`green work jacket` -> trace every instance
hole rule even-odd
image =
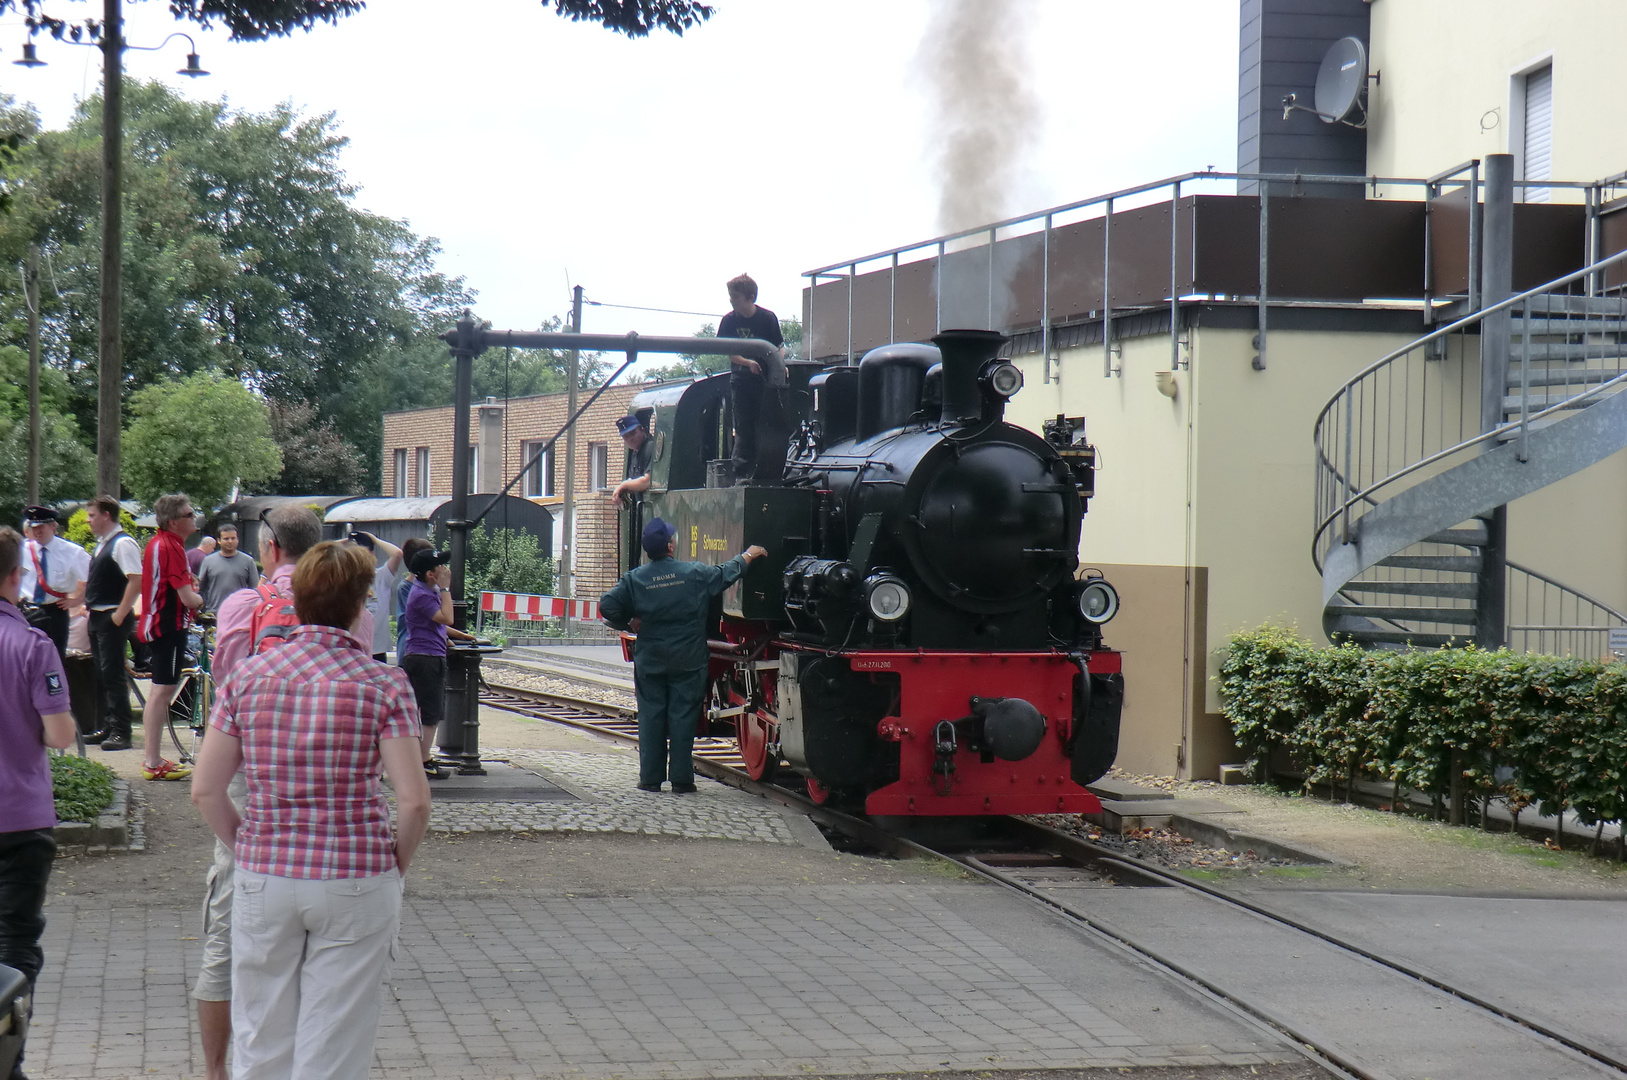
[[[705,669],[708,655],[706,623],[712,599],[741,577],[748,563],[743,554],[717,566],[694,562],[682,562],[668,556],[653,559],[623,575],[616,585],[600,599],[600,614],[611,627],[626,631],[635,617],[641,621],[633,653],[636,667],[644,673],[654,675]]]

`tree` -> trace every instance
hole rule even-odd
[[[485,524],[469,533],[468,565],[466,571],[467,591],[471,596],[481,591],[498,591],[545,595],[552,595],[555,580],[553,562],[541,550],[538,538],[528,533],[506,529],[495,529]]]
[[[258,40],[313,28],[319,22],[334,23],[365,8],[364,0],[169,0],[169,9],[175,17],[209,27],[217,21],[226,25],[233,40]],[[552,0],[555,12],[574,21],[592,21],[633,38],[646,36],[657,28],[681,36],[685,30],[711,17],[714,8],[694,0]],[[45,10],[54,0],[0,0],[0,16],[20,9],[30,30],[44,29],[59,39],[66,35],[76,41],[101,36],[101,21],[90,17],[75,23]]]
[[[284,495],[303,495],[360,493],[366,489],[368,476],[365,461],[357,450],[345,442],[331,420],[318,418],[315,407],[308,402],[270,403],[269,412],[271,436],[282,455],[282,472],[270,487],[269,493]]]
[[[282,469],[281,453],[272,439],[268,406],[239,381],[206,372],[149,386],[132,396],[129,409],[133,419],[124,434],[124,483],[138,499],[150,504],[164,492],[186,492],[201,506],[215,506],[225,501],[236,482],[252,484],[274,480]]]
[[[94,457],[84,446],[72,421],[55,413],[43,413],[41,419],[40,498],[48,503],[87,496],[94,484]],[[20,419],[0,415],[0,521],[18,522],[27,496],[26,476],[28,429],[26,416]]]

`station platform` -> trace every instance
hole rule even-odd
[[[895,862],[833,852],[809,820],[703,777],[696,795],[639,792],[634,752],[602,739],[492,710],[483,710],[483,756],[546,783],[563,795],[511,800],[435,795],[431,830],[407,878],[399,955],[388,977],[372,1077],[471,1077],[704,1078],[1181,1066],[1203,1077],[1240,1076],[1298,1060],[1277,1037],[1165,982],[1136,959],[1016,895],[926,862]],[[53,878],[35,1025],[28,1044],[29,1074],[51,1078],[203,1075],[191,988],[201,952],[199,910],[212,840],[197,824],[185,783],[143,786],[148,836],[146,852],[64,860]]]

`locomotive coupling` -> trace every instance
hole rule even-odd
[[[1046,730],[1046,720],[1033,704],[1022,698],[989,698],[973,697],[970,702],[972,711],[971,724],[975,731],[975,738],[969,739],[972,748],[1008,761],[1019,761],[1027,758],[1039,748]]]

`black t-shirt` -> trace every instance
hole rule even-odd
[[[752,338],[778,346],[787,342],[779,330],[779,316],[758,304],[757,311],[753,311],[749,320],[739,316],[732,311],[718,323],[718,337]],[[729,373],[737,379],[761,379],[760,374],[755,374],[744,364],[730,364]]]
[[[654,437],[647,434],[644,440],[638,449],[631,452],[627,469],[626,478],[635,479],[643,476],[650,472],[654,451]]]

